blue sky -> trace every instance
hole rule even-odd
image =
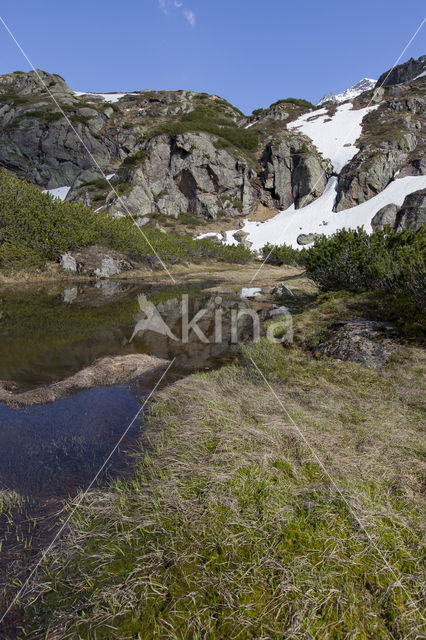
[[[73,89],[88,91],[122,91],[140,89],[189,89],[219,94],[247,113],[260,106],[267,106],[277,99],[293,96],[317,102],[324,93],[341,91],[366,76],[375,78],[392,66],[425,16],[424,3],[419,1],[369,0],[347,1],[290,0],[145,0],[61,1],[7,0],[2,3],[1,15],[36,67],[62,75]],[[29,65],[0,23],[0,73],[29,69]],[[403,57],[402,61],[426,53],[426,24]]]

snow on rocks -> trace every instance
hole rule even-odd
[[[416,191],[426,188],[426,176],[407,176],[393,181],[381,192],[369,200],[357,206],[338,212],[332,212],[336,196],[337,178],[331,177],[322,196],[305,207],[295,210],[293,205],[263,223],[245,220],[242,230],[248,233],[247,238],[253,243],[252,250],[259,250],[268,243],[279,245],[286,244],[296,248],[300,248],[296,239],[302,234],[324,234],[328,236],[343,228],[352,229],[363,226],[367,232],[372,233],[371,221],[374,216],[381,208],[392,203],[401,207],[406,196]],[[225,243],[231,245],[238,244],[234,237],[235,229],[226,232]]]
[[[51,195],[56,198],[58,198],[63,201],[65,200],[71,188],[71,187],[67,186],[64,186],[60,187],[48,190],[43,190],[43,193],[47,193]]]
[[[322,108],[313,112],[308,112],[286,126],[290,129],[297,129],[312,139],[313,143],[324,157],[330,159],[336,173],[340,173],[341,169],[351,160],[358,151],[354,145],[361,133],[362,129],[361,123],[365,115],[371,111],[377,109],[378,105],[368,107],[354,111],[352,103],[346,103],[337,107],[336,113],[330,118],[326,109]]]

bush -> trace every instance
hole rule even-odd
[[[191,112],[182,116],[180,120],[173,123],[168,123],[160,126],[149,132],[146,136],[148,140],[162,134],[167,134],[174,137],[190,131],[195,132],[205,132],[215,135],[238,148],[250,151],[256,150],[258,143],[258,136],[249,130],[238,128],[229,117],[227,111],[223,109],[220,105],[199,105]]]
[[[409,229],[394,233],[389,229],[375,231],[370,236],[362,228],[355,230],[342,230],[329,237],[321,236],[305,254],[304,259],[308,275],[323,291],[344,289],[356,291],[365,290],[381,291],[388,294],[387,311],[393,314],[408,333],[420,334],[424,330],[426,294],[425,268],[426,264],[426,230],[422,228],[416,231]]]
[[[261,254],[266,263],[280,266],[280,265],[284,264],[296,266],[297,265],[304,265],[305,255],[307,251],[306,249],[294,249],[286,244],[279,246],[267,243],[261,250]]]
[[[226,246],[206,240],[196,240],[188,236],[172,237],[157,231],[149,230],[139,231],[129,218],[115,219],[102,212],[94,212],[78,203],[60,201],[47,194],[43,194],[39,189],[12,176],[4,170],[0,172],[0,267],[11,269],[41,266],[47,261],[57,260],[61,254],[76,248],[96,244],[101,244],[121,251],[138,261],[154,264],[158,262],[156,251],[164,262],[173,263],[188,260],[194,261],[209,258],[231,262],[247,262],[251,257],[251,252],[239,246]]]
[[[315,105],[308,101],[303,99],[299,99],[290,97],[291,98],[281,99],[271,104],[269,108],[271,108],[278,105],[287,103],[289,104],[293,104],[300,107],[312,109]]]
[[[147,153],[146,151],[142,149],[135,153],[126,157],[123,162],[124,165],[130,166],[134,166],[145,161],[147,157]]]

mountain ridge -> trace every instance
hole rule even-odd
[[[345,102],[346,100],[350,100],[355,98],[360,95],[365,91],[371,90],[375,87],[377,82],[375,79],[368,78],[364,78],[351,87],[338,94],[328,93],[323,96],[317,104],[318,107],[328,102],[337,103]]]
[[[198,232],[207,230],[212,223],[226,233],[242,225],[241,218],[275,215],[292,207],[309,221],[304,209],[323,195],[331,178],[336,177],[335,198],[326,216],[358,206],[379,195],[396,177],[425,176],[425,136],[423,119],[425,78],[421,76],[406,83],[372,88],[373,80],[365,79],[339,96],[352,91],[352,97],[343,103],[331,101],[317,107],[304,100],[289,97],[247,116],[227,101],[215,95],[190,91],[140,91],[97,94],[73,91],[60,75],[34,70],[28,73],[20,72],[0,76],[0,166],[48,191],[117,217],[132,215],[138,225],[156,228],[161,224],[192,233],[182,220],[188,219]],[[419,69],[408,60],[408,74]],[[400,69],[395,79],[406,78]]]

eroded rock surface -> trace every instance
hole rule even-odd
[[[397,334],[392,324],[366,320],[352,320],[344,322],[336,323],[329,328],[328,337],[314,349],[314,356],[318,358],[325,357],[343,361],[349,361],[361,364],[371,369],[375,369],[385,364],[398,347],[396,340]]]

